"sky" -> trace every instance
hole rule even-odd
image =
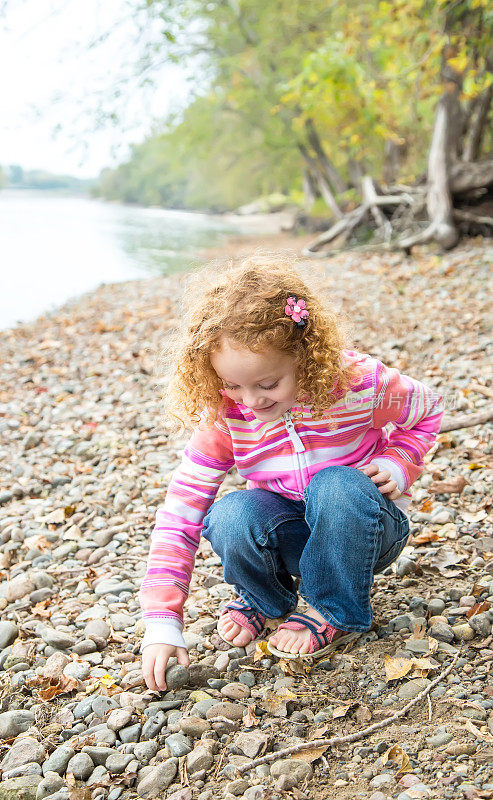
[[[4,11],[0,18],[0,165],[18,164],[27,169],[40,169],[85,178],[96,177],[104,166],[116,166],[128,153],[129,144],[143,140],[155,120],[162,118],[171,110],[182,107],[189,90],[185,67],[166,65],[157,73],[155,85],[144,90],[136,85],[133,61],[137,54],[135,17],[129,13],[129,0],[3,0]],[[101,119],[115,109],[118,114],[118,124],[111,124]],[[111,34],[95,47],[89,45],[110,30]],[[121,93],[120,98],[112,103],[116,86]]]

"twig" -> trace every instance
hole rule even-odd
[[[405,715],[409,710],[420,702],[423,698],[428,696],[432,689],[447,677],[457,662],[461,651],[459,649],[448,667],[421,692],[399,711],[388,718],[347,736],[317,739],[297,745],[286,748],[253,760],[250,764],[239,767],[237,772],[241,775],[261,764],[280,759],[302,751],[322,747],[329,747],[352,742],[362,739],[374,732],[388,726],[397,719]]]
[[[483,424],[493,419],[493,408],[488,408],[486,410],[472,414],[458,415],[444,418],[440,430],[441,433],[460,429],[477,425]]]
[[[468,385],[468,390],[476,392],[493,399],[493,389],[489,387],[473,382]]]
[[[432,717],[433,712],[432,707],[431,700],[429,695],[427,695],[428,707],[428,718],[430,723],[432,719]]]

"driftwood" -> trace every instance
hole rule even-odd
[[[474,426],[486,423],[493,419],[493,407],[491,407],[473,414],[465,414],[448,417],[443,419],[440,430],[441,433]]]

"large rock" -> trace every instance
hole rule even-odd
[[[35,718],[33,713],[29,711],[17,710],[12,710],[0,714],[0,737],[4,739],[11,739],[28,730],[29,727],[34,724]]]
[[[36,793],[38,784],[42,781],[41,776],[37,775],[29,775],[5,780],[0,782],[0,800],[36,800]]]
[[[18,633],[18,629],[17,625],[13,622],[9,621],[0,621],[0,650],[2,650],[10,645],[17,637]]]
[[[171,784],[177,773],[177,759],[172,758],[163,762],[152,768],[138,783],[136,788],[138,796],[145,799],[158,797],[162,791],[166,789]]]
[[[187,769],[189,774],[193,774],[194,772],[198,772],[204,769],[207,770],[212,766],[214,759],[212,754],[209,749],[199,744],[187,757]]]
[[[31,737],[25,737],[17,740],[3,758],[0,764],[0,768],[5,772],[26,764],[35,762],[42,763],[46,756],[46,751],[44,746]]]

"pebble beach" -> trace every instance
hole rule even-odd
[[[189,435],[173,431],[163,415],[159,361],[168,333],[179,324],[183,274],[104,285],[29,323],[0,332],[0,800],[135,800],[139,798],[294,800],[411,800],[415,798],[493,798],[493,556],[491,427],[481,424],[441,433],[415,486],[410,511],[412,537],[397,562],[376,578],[373,592],[374,628],[331,657],[318,661],[278,660],[260,641],[243,648],[230,647],[216,635],[216,617],[234,591],[223,579],[220,560],[202,539],[185,609],[185,632],[191,667],[172,663],[167,672],[167,692],[150,693],[142,677],[140,647],[143,631],[137,595],[144,573],[154,517]],[[318,274],[330,303],[348,314],[353,346],[427,383],[444,395],[447,420],[484,411],[492,405],[489,273],[493,254],[492,243],[477,237],[440,256],[430,249],[407,254],[357,250],[314,261],[300,260],[300,270]],[[304,238],[274,234],[234,239],[203,256],[220,263],[256,249],[301,251]],[[244,486],[235,470],[229,473],[217,496]],[[348,740],[326,745],[317,742],[336,737]],[[404,714],[398,713],[418,695],[420,699]]]

